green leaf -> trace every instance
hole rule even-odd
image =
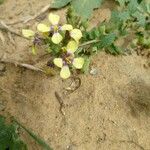
[[[138,0],[130,0],[129,4],[128,5],[128,9],[131,15],[136,12],[139,5],[137,1]]]
[[[2,116],[0,116],[0,150],[4,150],[8,149],[13,150],[27,150],[27,146],[21,139],[17,131],[18,131],[18,127],[20,127],[24,128],[27,133],[38,143],[42,146],[43,150],[52,150],[42,139],[37,136],[32,132],[28,130],[23,126],[21,124],[14,120],[14,122],[9,123],[11,124],[6,124],[5,122],[5,118]]]
[[[93,9],[98,8],[100,5],[102,1],[103,0],[73,0],[72,3],[71,3],[76,13],[80,16],[82,16],[80,17],[84,20],[88,19],[91,15],[93,11]]]
[[[50,148],[50,146],[43,140],[38,136],[32,132],[32,131],[28,129],[18,122],[19,121],[14,120],[17,124],[25,130],[36,142],[44,148],[44,150],[52,150],[52,148]]]
[[[85,60],[82,70],[83,73],[88,74],[89,72],[90,63],[91,61],[89,57],[85,57],[84,60]]]
[[[116,38],[116,34],[112,33],[111,33],[107,35],[103,35],[105,36],[101,37],[101,41],[99,42],[97,46],[98,46],[99,49],[106,48],[110,46],[115,40]]]
[[[88,19],[91,15],[93,11],[93,9],[98,8],[100,5],[102,1],[103,0],[54,0],[52,4],[51,3],[51,8],[57,8],[55,9],[61,8],[65,6],[70,3],[71,3],[72,6],[75,11],[78,15],[79,16],[84,20]]]
[[[142,13],[141,15],[141,13],[137,11],[137,13],[136,11],[133,15],[137,20],[137,25],[142,26],[144,27],[146,23],[146,19],[143,15]]]
[[[147,38],[143,35],[138,35],[138,43],[142,46],[146,48],[150,48],[150,37]]]
[[[9,124],[9,125],[5,123],[5,118],[2,116],[0,116],[0,150],[6,150],[8,148],[11,150],[27,150],[27,146],[26,145],[20,138],[17,132],[18,126],[14,124]]]
[[[150,15],[150,1],[146,3],[146,2],[143,1],[143,3],[142,1],[139,7],[139,9],[145,12],[145,13],[149,13]]]
[[[58,8],[56,9],[61,8],[65,6],[73,0],[54,0],[52,4],[51,3],[51,8]]]
[[[116,11],[112,11],[111,22],[114,22],[115,24],[119,24],[119,23],[127,21],[129,18],[130,20],[130,15],[128,11],[124,11],[120,12]]]
[[[122,53],[122,52],[121,48],[120,48],[113,44],[111,44],[106,50],[106,52],[108,52],[113,55],[118,55]]]
[[[4,3],[4,0],[0,0],[0,5]]]
[[[102,25],[97,26],[99,27],[95,27],[89,31],[87,32],[86,30],[83,34],[83,41],[87,41],[91,40],[100,39],[102,35],[104,35],[105,34],[106,26],[102,24]]]
[[[36,48],[33,44],[32,49],[32,54],[34,55],[38,54],[36,52]]]
[[[128,0],[115,0],[118,1],[119,5],[122,7],[124,7],[126,2],[130,1]]]
[[[89,33],[89,35],[88,33],[89,39],[93,40],[91,39],[95,39],[99,37],[100,37],[101,33],[100,35],[100,32],[98,28],[93,28]]]
[[[118,1],[121,7],[125,5],[125,0],[115,0]]]
[[[130,19],[130,15],[128,11],[124,11],[120,12],[119,16],[120,20],[125,22],[126,21],[129,19]]]

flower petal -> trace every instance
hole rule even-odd
[[[29,37],[33,37],[35,34],[35,32],[31,30],[25,29],[23,29],[22,32],[23,36],[29,38]]]
[[[52,42],[56,44],[58,44],[62,41],[63,37],[62,38],[61,34],[58,33],[54,33],[52,37]]]
[[[66,65],[67,66],[63,66],[60,73],[61,78],[65,79],[69,78],[71,74],[68,66]]]
[[[63,64],[63,62],[62,58],[55,58],[54,61],[54,63],[57,67],[62,68]]]
[[[70,33],[70,35],[74,40],[78,42],[81,38],[82,37],[82,33],[81,30],[77,29],[73,29]]]
[[[69,31],[74,29],[73,28],[72,25],[68,24],[66,24],[62,26],[61,29],[67,31],[65,30]]]
[[[49,16],[49,20],[52,25],[58,25],[60,18],[61,17],[52,13],[50,13]]]
[[[39,23],[37,27],[38,31],[45,33],[45,32],[49,32],[50,31],[50,27],[47,26],[47,25],[40,23],[40,25]]]
[[[72,41],[69,42],[67,46],[67,52],[72,53],[74,53],[78,48],[78,43],[77,42],[72,40]]]
[[[83,67],[84,63],[84,58],[80,57],[79,58],[75,58],[73,61],[73,64],[75,68],[80,69]]]
[[[35,55],[36,55],[36,48],[33,44],[32,49],[32,54]]]

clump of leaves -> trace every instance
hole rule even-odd
[[[4,3],[4,0],[0,0],[0,5]]]
[[[52,4],[51,5],[52,8],[58,9],[63,7],[69,4],[71,4],[72,8],[73,8],[75,13],[76,13],[84,20],[89,19],[87,18],[91,17],[91,15],[93,11],[93,9],[100,7],[100,6],[102,2],[102,0],[54,0]]]
[[[12,120],[12,122],[8,123],[6,123],[6,118],[2,116],[0,116],[0,150],[8,150],[6,149],[13,150],[28,150],[27,146],[21,138],[20,138],[18,130],[20,127],[24,129],[34,140],[46,150],[52,150],[42,139],[37,136],[31,131],[27,129],[18,122],[16,120]]]
[[[112,13],[112,17],[111,21],[113,25],[114,23],[114,29],[117,22],[118,29],[122,36],[129,36],[132,34],[134,34],[136,40],[133,41],[137,41],[136,44],[140,44],[144,46],[144,47],[148,47],[149,43],[150,25],[150,1],[142,0],[136,0],[132,1],[128,0],[115,0],[119,2],[121,9],[120,11],[113,11]]]
[[[145,0],[114,0],[119,4],[119,8],[112,11],[111,18],[109,22],[102,22],[97,26],[90,30],[88,30],[88,22],[91,15],[92,11],[100,6],[103,0],[54,0],[51,7],[57,9],[61,8],[69,4],[68,13],[67,11],[66,20],[67,22],[63,25],[59,22],[60,18],[57,14],[49,14],[50,25],[40,23],[37,27],[38,32],[34,32],[30,30],[23,30],[23,35],[33,39],[33,45],[32,50],[33,54],[36,54],[36,47],[42,44],[46,45],[47,49],[46,49],[50,54],[53,59],[50,66],[56,66],[59,68],[61,68],[60,75],[63,79],[67,79],[71,76],[71,72],[79,72],[75,70],[80,70],[86,73],[89,71],[90,57],[100,51],[104,50],[114,55],[123,54],[124,52],[124,48],[119,46],[116,44],[118,40],[127,38],[131,36],[135,37],[134,43],[142,45],[144,47],[149,47],[150,13],[150,3]]]
[[[38,24],[37,29],[38,31],[35,33],[34,31],[26,29],[23,29],[22,32],[25,37],[30,38],[33,40],[33,44],[32,51],[34,55],[36,52],[36,46],[40,45],[41,44],[47,45],[47,50],[51,55],[53,58],[54,56],[53,61],[52,63],[56,66],[61,69],[60,74],[60,76],[64,79],[66,79],[70,77],[72,69],[73,70],[78,69],[82,69],[82,68],[84,64],[84,59],[82,56],[78,56],[76,53],[76,50],[77,52],[79,46],[80,40],[82,37],[83,36],[81,30],[74,26],[68,22],[67,23],[63,25],[59,22],[60,20],[60,16],[56,15],[57,14],[50,13],[48,17],[49,21],[50,21],[50,25],[45,24],[41,23]]]
[[[1,116],[0,117],[0,149],[3,150],[9,149],[12,150],[27,150],[27,146],[20,138],[17,132],[18,132],[18,125],[16,124],[6,124],[5,122],[5,118]]]

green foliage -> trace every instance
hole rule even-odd
[[[73,0],[55,0],[52,4],[53,5],[50,7],[54,8],[58,8],[56,9],[61,8],[65,6]]]
[[[0,0],[0,5],[4,3],[4,0]]]
[[[26,145],[20,138],[17,132],[18,126],[15,124],[11,124],[9,125],[5,123],[5,118],[1,116],[0,117],[0,150],[4,150],[8,149],[13,150],[27,150],[27,146]]]
[[[105,51],[110,53],[114,55],[117,55],[123,53],[124,48],[119,47],[115,45],[115,41],[120,38],[125,38],[130,35],[134,33],[133,32],[137,33],[139,28],[143,28],[142,31],[143,29],[142,33],[144,30],[149,29],[150,23],[147,23],[147,20],[150,20],[150,17],[149,12],[150,8],[149,3],[146,3],[142,1],[133,0],[135,1],[123,0],[116,0],[122,8],[118,10],[112,11],[111,20],[107,24],[106,22],[102,23],[98,26],[89,31],[85,31],[84,34],[83,41],[88,41],[97,39],[98,41],[95,42],[90,45],[90,53],[88,47],[88,53],[89,55],[93,54],[94,50],[96,52],[105,49]],[[147,35],[146,37],[147,30],[146,33],[138,35],[138,39],[139,43],[145,47],[149,47],[149,39]],[[86,52],[86,50],[83,51]]]
[[[137,0],[132,0],[128,3],[127,8],[128,10],[131,15],[136,12],[139,4],[138,4]]]
[[[110,34],[104,35],[102,36],[100,42],[96,44],[98,47],[98,49],[107,48],[113,44],[116,38],[116,35],[113,33],[108,33]]]
[[[121,49],[124,49],[117,46],[113,43],[114,44],[112,44],[106,49],[106,53],[107,52],[113,55],[117,55],[122,54],[122,52],[123,50]]]
[[[135,22],[137,27],[142,26],[144,27],[146,24],[146,19],[150,17],[150,1],[149,3],[143,2],[145,1],[131,0],[132,1],[121,0],[124,2],[119,4],[124,6],[124,7],[121,11],[117,11],[117,13],[112,17],[112,21],[115,20],[115,22],[121,21],[129,24],[129,23],[133,25]],[[120,2],[120,0],[116,0],[116,1]]]
[[[150,31],[146,31],[148,30],[142,32],[140,31],[136,33],[137,37],[136,35],[137,39],[136,40],[138,45],[139,45],[145,48],[150,48],[150,38],[149,34],[150,36]]]
[[[112,49],[108,48],[113,46],[112,45],[115,41],[117,38],[116,34],[111,32],[106,33],[106,29],[107,30],[105,25],[101,25],[99,26],[94,28],[90,31],[89,32],[85,31],[84,34],[83,40],[86,41],[90,41],[90,40],[92,41],[93,39],[92,45],[91,43],[90,48],[87,48],[91,50],[90,51],[89,55],[90,55],[96,52],[96,54],[99,50],[100,51],[104,49],[107,50],[108,53],[110,49],[111,50]],[[120,52],[116,53],[112,53],[112,50],[111,52],[111,54],[117,54]],[[95,39],[95,43],[94,41]],[[85,49],[84,51],[86,51]]]
[[[112,11],[112,14],[110,23],[113,23],[117,25],[115,28],[118,29],[116,27],[121,24],[123,24],[123,22],[126,22],[129,18],[130,20],[130,15],[128,11],[124,10],[126,11],[120,11],[122,12],[116,11]]]
[[[100,5],[102,0],[73,0],[72,3],[72,5],[76,13],[80,15],[83,19],[88,19],[91,15],[93,11],[93,9],[98,8]]]
[[[125,24],[125,26],[124,30],[128,30],[128,33],[130,37],[130,32],[134,32],[136,37],[134,38],[138,40],[137,44],[138,44],[145,48],[149,48],[150,46],[150,42],[149,38],[150,32],[150,1],[139,0],[135,0],[133,1],[129,1],[129,2],[126,6],[123,11],[129,12],[128,13],[129,15],[126,20],[122,20],[122,24]],[[116,19],[115,21],[117,21]]]
[[[52,150],[52,148],[50,148],[50,146],[43,140],[38,136],[35,134],[30,130],[25,127],[15,120],[15,122],[27,132],[39,145],[41,145],[44,150]]]
[[[89,57],[84,57],[85,60],[84,65],[82,69],[82,72],[86,74],[90,73],[89,72],[90,64],[91,61]]]
[[[80,57],[81,55],[85,57],[85,62],[84,66],[82,70],[85,73],[87,73],[89,68],[90,60],[91,55],[95,54],[99,51],[105,50],[105,51],[114,55],[122,54],[124,50],[124,48],[122,47],[118,47],[115,43],[117,39],[123,38],[123,39],[134,34],[137,36],[135,37],[138,41],[137,43],[146,48],[148,48],[150,44],[150,40],[148,35],[150,28],[150,2],[147,0],[114,0],[120,5],[119,9],[116,9],[112,11],[111,18],[109,22],[104,22],[90,30],[91,31],[87,31],[87,21],[83,22],[84,19],[88,19],[91,16],[93,9],[99,7],[102,1],[103,0],[55,0],[55,5],[57,5],[57,8],[63,7],[69,3],[71,4],[71,7],[69,7],[67,15],[67,19],[68,23],[72,24],[73,26],[81,29],[83,33],[82,43],[87,43],[87,45],[85,45],[81,48],[77,52]],[[82,21],[80,20],[82,17]],[[142,27],[142,31],[138,31],[141,30]]]
[[[43,147],[44,150],[52,150],[42,139],[37,136],[31,131],[27,129],[18,122],[16,120],[12,120],[12,122],[8,124],[5,121],[5,117],[1,116],[0,117],[0,150],[7,150],[5,149],[14,150],[26,150],[28,149],[26,144],[21,139],[18,132],[19,127],[22,127],[36,142]]]
[[[76,13],[84,20],[88,19],[90,16],[91,18],[91,16],[93,9],[98,8],[100,5],[102,1],[103,0],[55,0],[51,7],[54,8],[61,8],[65,6],[69,3],[71,3],[71,5]]]
[[[89,19],[92,15],[93,10],[99,7],[104,0],[54,0],[54,1],[51,7],[58,9],[70,4],[68,9],[66,18],[67,22],[66,23],[72,25],[73,29],[78,29],[82,31],[81,35],[83,34],[80,44],[77,49],[74,56],[76,57],[80,57],[84,58],[84,65],[82,69],[83,73],[87,73],[89,69],[90,59],[92,55],[96,54],[100,51],[105,51],[113,55],[117,55],[125,53],[124,50],[126,48],[116,45],[120,45],[116,42],[121,40],[123,41],[129,37],[135,37],[134,41],[139,41],[135,43],[138,44],[145,48],[149,48],[150,42],[149,36],[150,24],[150,0],[115,0],[119,6],[112,10],[111,14],[111,18],[108,22],[104,21],[97,26],[90,30],[88,27]],[[63,39],[59,44],[55,44],[51,41],[52,37],[47,34],[47,38],[44,37],[43,41],[47,47],[47,51],[52,54],[53,60],[55,57],[61,58],[65,62],[67,59],[67,64],[74,61],[68,61],[67,54],[63,54],[67,51],[64,49],[69,41],[75,39],[71,39],[71,31],[66,31],[62,33],[60,32],[63,37]],[[79,34],[76,31],[75,35]],[[79,42],[77,38],[77,44]],[[55,64],[56,62],[53,63],[59,67],[59,66]]]
[[[122,8],[123,7],[124,7],[129,0],[116,0]]]

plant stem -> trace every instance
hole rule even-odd
[[[29,40],[29,38],[27,38],[21,35],[21,34],[16,31],[14,30],[16,29],[11,28],[4,23],[4,22],[0,20],[0,30],[5,30],[3,31],[9,32],[15,35],[23,38]]]
[[[91,44],[100,42],[100,40],[93,40],[86,42],[80,45],[79,47],[83,47]]]
[[[12,65],[23,67],[29,70],[40,72],[45,73],[45,71],[35,66],[29,64],[21,63],[13,61],[9,61],[9,60],[2,59],[1,61],[0,59],[0,63],[10,64],[14,64]]]

